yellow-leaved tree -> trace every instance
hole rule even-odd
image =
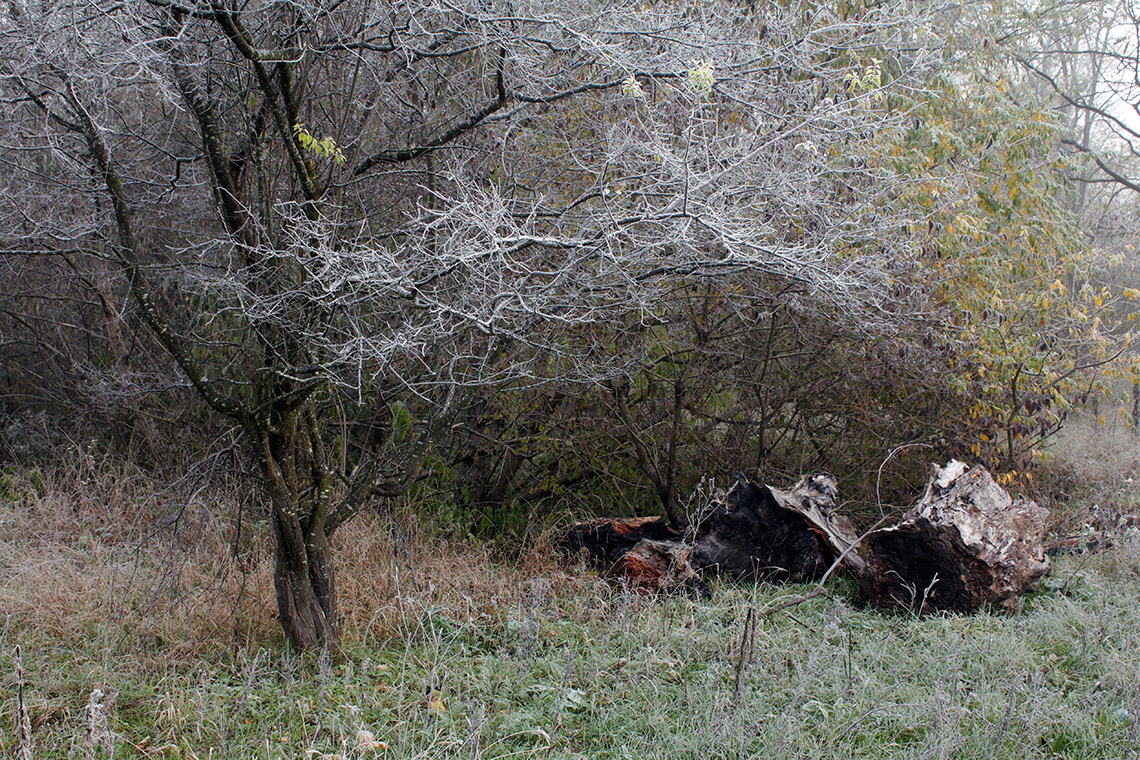
[[[1057,430],[1074,404],[1106,391],[1114,375],[1135,370],[1124,363],[1136,312],[1120,306],[1137,296],[1134,290],[1111,287],[1105,271],[1113,263],[1082,231],[1071,204],[1070,159],[1060,148],[1063,131],[1056,119],[1041,106],[1016,102],[1008,78],[978,73],[960,79],[938,78],[937,95],[912,103],[913,125],[894,146],[894,170],[909,179],[898,202],[926,210],[926,223],[911,230],[925,239],[922,269],[931,284],[929,295],[947,324],[944,369],[953,401],[946,404],[947,429],[963,452],[999,471],[1007,483],[1026,471],[1039,444]]]

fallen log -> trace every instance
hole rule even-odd
[[[603,518],[577,523],[568,530],[563,539],[563,547],[573,554],[584,551],[591,562],[607,575],[625,579],[632,587],[645,591],[668,593],[681,591],[707,595],[708,589],[690,562],[691,547],[679,540],[679,535],[660,517],[643,517],[639,518]]]
[[[858,541],[849,522],[835,511],[838,490],[834,477],[825,473],[809,474],[786,492],[740,477],[723,499],[712,502],[694,522],[684,540],[660,518],[601,519],[575,524],[562,541],[571,551],[584,551],[605,573],[623,578],[636,588],[658,592],[687,591],[708,592],[699,575],[707,570],[741,579],[804,580],[819,578],[838,565],[858,576],[863,597],[876,606],[921,611],[937,609],[970,612],[986,606],[1015,607],[1017,596],[1033,589],[1050,568],[1043,539],[1048,512],[1028,499],[1014,499],[982,468],[952,462],[944,468],[936,468],[923,497],[896,525],[871,531]]]
[[[972,612],[989,605],[1014,609],[1018,595],[1031,591],[1050,568],[1043,542],[1048,511],[1026,498],[1011,499],[982,466],[971,468],[954,460],[944,468],[935,467],[924,497],[895,525],[870,532],[863,540],[861,549],[866,562],[859,579],[863,597],[876,606],[902,608],[920,612],[933,609]]]
[[[676,541],[659,541],[644,539],[620,557],[613,569],[613,573],[628,580],[632,585],[640,590],[661,593],[689,592],[702,596],[709,595],[708,588],[690,562],[691,547]]]
[[[844,564],[858,573],[862,570],[862,559],[851,548],[855,541],[850,522],[834,512],[838,491],[835,477],[825,473],[816,473],[802,478],[787,492],[750,481],[740,475],[723,500],[714,501],[695,522],[695,540],[691,561],[700,571],[705,569],[743,579],[804,580],[819,577],[841,556]]]
[[[638,517],[634,518],[600,518],[576,523],[567,531],[562,540],[563,548],[572,554],[585,551],[592,562],[605,570],[615,565],[623,555],[643,540],[662,541],[679,540],[679,534],[670,528],[663,517]]]

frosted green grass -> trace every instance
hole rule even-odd
[[[1140,546],[1135,541],[1092,559],[1063,557],[1042,590],[1015,615],[892,617],[853,604],[848,586],[766,617],[763,613],[811,587],[719,585],[711,600],[649,599],[617,590],[560,597],[536,580],[529,598],[500,613],[459,622],[430,607],[408,622],[403,637],[386,643],[352,643],[335,655],[299,656],[281,648],[238,648],[214,657],[142,668],[131,655],[41,638],[35,630],[2,630],[4,652],[21,642],[38,758],[84,757],[83,709],[93,688],[119,691],[111,719],[116,757],[253,758],[700,758],[1140,758]],[[9,753],[15,744],[13,690],[5,688],[0,739]],[[741,663],[741,641],[749,608],[759,611],[752,657]],[[6,654],[4,686],[13,685]]]

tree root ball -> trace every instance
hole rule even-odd
[[[936,467],[924,497],[895,525],[869,533],[860,548],[867,564],[860,577],[863,597],[876,606],[916,611],[941,610],[972,612],[989,605],[1015,610],[1019,596],[1033,590],[1051,568],[1045,552],[1044,537],[1048,511],[1029,499],[1011,497],[982,466],[971,468],[955,460],[943,468]]]

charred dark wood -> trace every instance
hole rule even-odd
[[[861,594],[874,605],[920,611],[933,609],[969,612],[988,606],[1016,607],[1017,597],[1033,589],[1050,568],[1043,541],[1048,511],[1028,499],[1013,499],[981,466],[970,469],[960,462],[952,462],[944,468],[936,468],[923,498],[894,526],[873,531],[864,538],[863,547],[866,565],[861,577]]]
[[[838,491],[835,477],[825,473],[817,473],[803,478],[787,493],[740,477],[723,500],[713,502],[696,522],[692,562],[699,569],[706,569],[743,579],[804,580],[820,577],[854,542],[850,524],[834,512]],[[858,572],[863,562],[854,552],[847,552],[843,561]]]
[[[681,537],[669,527],[664,517],[640,517],[636,518],[601,518],[578,523],[572,526],[563,537],[563,546],[571,553],[585,551],[592,562],[604,571],[608,571],[630,550],[643,540],[660,541],[673,541]]]

